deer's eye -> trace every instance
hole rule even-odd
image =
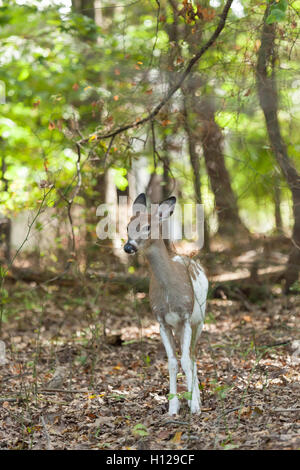
[[[151,225],[147,225],[145,229],[145,230],[149,232],[151,227],[149,226]]]

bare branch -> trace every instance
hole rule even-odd
[[[169,90],[167,94],[163,100],[144,118],[135,122],[118,128],[106,134],[101,135],[99,134],[92,134],[100,139],[105,139],[113,137],[121,133],[133,128],[139,127],[147,122],[152,120],[159,112],[175,93],[181,86],[184,81],[191,71],[194,66],[200,59],[203,55],[214,43],[221,33],[225,26],[226,20],[233,0],[227,0],[219,21],[218,25],[214,32],[209,39],[201,48],[197,54],[189,61],[186,68],[177,81]],[[87,143],[89,139],[80,140],[79,144]]]

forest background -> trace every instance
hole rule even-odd
[[[208,1],[146,0],[110,2],[103,0],[54,1],[40,0],[0,0],[0,210],[1,214],[0,321],[2,344],[1,394],[2,444],[9,448],[258,448],[299,448],[297,392],[299,343],[300,184],[299,1],[215,0]],[[157,327],[149,311],[147,267],[142,256],[128,259],[122,249],[133,199],[143,190],[154,203],[175,194],[179,204],[204,204],[204,246],[199,250],[194,240],[180,240],[169,245],[175,251],[200,257],[210,279],[209,304],[204,341],[199,358],[206,415],[193,424],[187,417],[184,431],[171,422],[165,427],[161,420],[167,405],[163,399],[167,384],[166,360],[160,351]],[[117,239],[98,240],[96,229],[99,219],[95,210],[103,202],[118,207],[120,196],[128,196],[128,206],[121,205]],[[58,402],[52,403],[54,394],[45,383],[58,375]],[[75,413],[78,407],[83,411],[80,420]],[[141,409],[130,409],[138,401]],[[277,390],[282,387],[280,404]]]

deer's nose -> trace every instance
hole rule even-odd
[[[124,251],[129,254],[135,253],[137,250],[136,246],[133,245],[129,242],[127,242],[124,246]]]

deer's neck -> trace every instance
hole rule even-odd
[[[146,250],[146,256],[148,260],[150,267],[152,273],[160,284],[164,285],[169,284],[174,274],[172,268],[171,263],[170,256],[163,240],[159,239],[160,240],[154,240]]]

